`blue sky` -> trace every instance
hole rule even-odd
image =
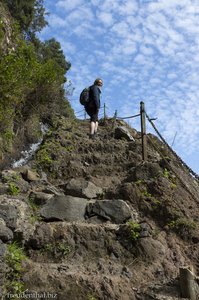
[[[44,5],[50,14],[48,18],[49,26],[42,31],[40,38],[45,40],[53,37],[60,42],[66,58],[73,64],[67,76],[75,89],[70,99],[72,107],[77,112],[83,109],[79,102],[79,94],[83,88],[92,84],[95,78],[101,77],[104,82],[102,97],[102,103],[106,103],[108,109],[108,115],[112,116],[117,108],[119,116],[127,116],[139,113],[140,101],[144,101],[147,113],[151,117],[157,117],[155,124],[169,144],[172,144],[175,136],[173,148],[194,171],[199,173],[199,161],[198,157],[199,147],[199,47],[199,0],[64,0],[45,0]],[[139,130],[139,119],[132,119],[131,126]],[[147,123],[147,131],[153,133],[151,126]]]

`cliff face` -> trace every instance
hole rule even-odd
[[[148,145],[148,162],[142,162],[140,134],[126,124],[118,122],[115,124],[110,120],[100,125],[98,138],[94,140],[88,139],[88,121],[72,121],[62,118],[55,118],[52,123],[52,127],[34,158],[28,165],[12,170],[5,170],[1,172],[0,197],[0,253],[1,261],[0,276],[2,292],[8,296],[12,294],[27,293],[47,295],[62,300],[127,299],[180,299],[179,267],[192,266],[195,272],[199,274],[199,241],[198,222],[199,210],[198,206],[199,198],[198,181],[192,177],[173,154],[155,137],[150,135],[151,144]],[[122,131],[128,129],[132,138]],[[115,132],[115,126],[119,128]]]
[[[14,25],[11,17],[8,11],[2,2],[0,2],[0,53],[3,54],[7,53],[9,50],[13,50],[14,48],[13,26]]]

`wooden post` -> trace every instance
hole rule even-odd
[[[86,121],[86,110],[84,110],[84,118]]]
[[[104,102],[104,121],[105,123],[106,115],[106,106]]]
[[[197,282],[196,282],[194,273],[187,267],[181,267],[180,270],[180,281],[181,295],[183,298],[187,298],[193,300],[197,300],[198,298],[199,288]]]
[[[142,158],[145,162],[147,159],[147,148],[146,131],[146,126],[145,113],[144,102],[140,102],[140,108],[141,124],[141,129],[142,145]]]
[[[115,113],[113,119],[113,126],[112,124],[113,128],[112,126],[113,131],[115,128],[117,116],[117,110],[115,110]]]

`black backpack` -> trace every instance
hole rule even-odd
[[[82,106],[83,105],[85,106],[88,102],[89,104],[89,99],[90,101],[89,96],[90,87],[86,87],[88,88],[84,88],[80,95],[80,99],[79,100]]]

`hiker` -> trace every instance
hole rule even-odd
[[[90,117],[90,138],[95,140],[97,132],[98,128],[98,115],[100,107],[100,98],[101,90],[103,83],[102,79],[98,78],[94,81],[94,83],[89,89],[89,102],[85,104],[85,109],[87,113]]]

